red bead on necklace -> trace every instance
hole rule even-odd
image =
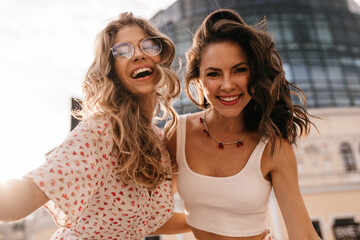
[[[242,140],[246,135],[246,131],[244,134],[239,140],[235,141],[228,142],[224,142],[220,141],[210,133],[207,127],[205,119],[205,112],[207,111],[204,111],[203,115],[204,116],[199,118],[201,124],[202,123],[203,123],[205,127],[205,129],[203,129],[203,132],[206,133],[207,136],[212,138],[212,139],[218,143],[218,148],[223,149],[224,149],[224,145],[235,144],[236,144],[237,147],[243,146],[244,145],[242,141]]]

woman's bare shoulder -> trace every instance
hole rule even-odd
[[[269,140],[266,147],[265,148],[264,152],[263,159],[269,168],[272,170],[280,168],[287,166],[296,160],[294,151],[293,147],[291,143],[285,139],[280,137],[277,137],[274,142],[273,142]]]
[[[188,131],[190,128],[190,130],[195,128],[199,126],[200,118],[202,118],[203,114],[203,113],[201,110],[200,112],[192,113],[188,115],[186,125],[187,123],[187,127]]]

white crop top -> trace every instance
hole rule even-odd
[[[186,219],[188,224],[193,227],[201,230],[225,236],[236,237],[254,236],[263,233],[266,229],[266,222],[269,198],[272,186],[270,181],[265,180],[261,171],[261,158],[267,141],[260,141],[255,148],[244,168],[238,173],[232,176],[226,177],[215,177],[199,174],[191,170],[187,163],[185,153],[186,127],[186,122],[188,115],[181,115],[179,119],[177,130],[177,151],[176,155],[179,173],[178,180],[178,191],[185,204],[185,208],[187,212]]]

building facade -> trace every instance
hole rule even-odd
[[[246,22],[253,25],[266,17],[268,24],[268,28],[272,34],[276,43],[276,49],[281,55],[287,80],[301,88],[305,92],[308,108],[360,106],[360,7],[351,0],[243,0],[239,1],[227,0],[179,0],[167,9],[157,13],[152,19],[160,28],[163,32],[170,36],[175,43],[178,56],[185,62],[185,53],[190,46],[192,41],[191,37],[208,13],[220,8],[231,8],[239,12]],[[194,111],[187,97],[183,96],[180,101],[182,106],[178,107],[180,112]]]

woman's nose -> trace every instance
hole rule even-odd
[[[134,52],[133,60],[136,61],[140,59],[145,59],[145,55],[146,56],[144,52],[142,50],[139,44],[135,44],[137,45],[134,44]]]
[[[232,76],[224,75],[221,86],[222,91],[223,90],[230,90],[234,89],[234,84],[235,86],[233,79],[230,77]]]

